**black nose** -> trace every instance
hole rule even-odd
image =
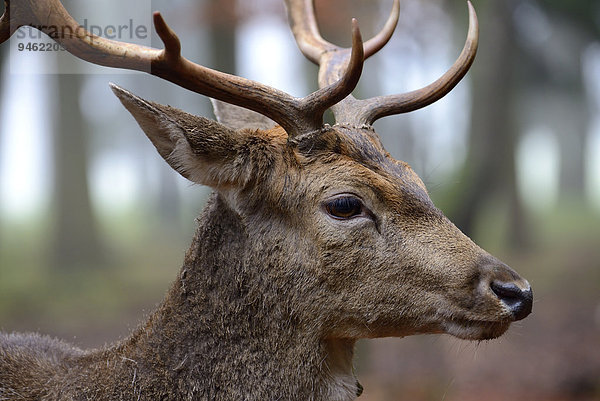
[[[491,283],[491,289],[498,297],[511,311],[515,320],[521,320],[530,314],[532,310],[533,296],[531,288],[523,290],[513,283],[497,282],[495,281]]]

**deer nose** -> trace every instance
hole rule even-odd
[[[530,286],[524,290],[517,286],[516,284],[497,281],[493,281],[491,284],[491,289],[495,294],[511,311],[515,320],[519,320],[523,319],[531,313],[533,301],[533,293]]]

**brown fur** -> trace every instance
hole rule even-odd
[[[198,221],[198,228],[177,280],[150,319],[125,340],[103,350],[81,351],[63,343],[33,334],[0,335],[0,400],[352,400],[362,391],[352,372],[352,354],[356,339],[424,333],[444,333],[475,340],[494,338],[502,334],[513,319],[511,312],[489,287],[493,280],[513,283],[525,290],[529,285],[512,270],[477,246],[446,219],[430,200],[424,185],[407,164],[394,160],[383,148],[372,127],[325,126],[322,130],[290,140],[280,126],[269,130],[234,130],[223,125],[164,106],[145,101],[119,88],[113,89],[169,164],[192,181],[212,186],[216,190]],[[348,220],[333,219],[322,206],[330,197],[346,193],[360,198],[370,214]]]

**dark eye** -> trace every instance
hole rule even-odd
[[[362,203],[360,200],[355,197],[349,196],[343,196],[327,201],[324,206],[328,214],[335,218],[340,219],[349,219],[358,215],[362,214],[363,210]]]

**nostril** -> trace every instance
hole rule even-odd
[[[513,283],[497,282],[492,282],[490,287],[496,295],[511,311],[516,321],[517,320],[521,320],[530,314],[532,309],[533,298],[532,289],[523,290]]]
[[[515,283],[492,282],[491,287],[493,291],[500,299],[511,298],[520,298],[522,291]]]

